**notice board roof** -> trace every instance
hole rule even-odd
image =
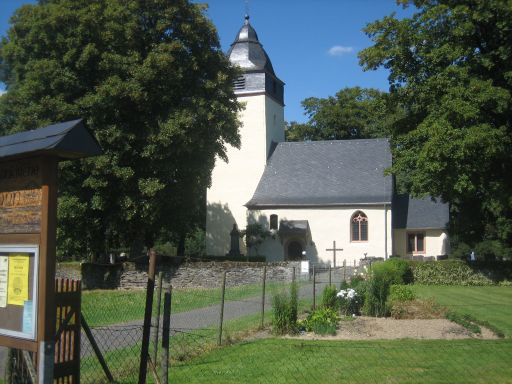
[[[0,160],[5,160],[16,157],[32,155],[48,155],[57,156],[60,160],[73,159],[99,155],[103,153],[97,141],[80,119],[50,125],[39,129],[22,132],[7,136],[0,137]]]

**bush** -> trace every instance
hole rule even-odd
[[[336,289],[334,285],[330,285],[325,287],[322,293],[321,303],[321,307],[323,308],[327,308],[332,309],[336,311],[339,309],[340,303],[337,297],[337,293]]]
[[[413,282],[413,275],[409,263],[404,260],[394,258],[383,262],[378,262],[372,265],[370,278],[366,286],[363,312],[368,315],[380,317],[389,315],[389,308],[387,304],[388,295],[392,284],[405,284]]]
[[[414,293],[408,286],[402,285],[391,285],[389,294],[388,299],[386,305],[390,313],[393,318],[403,318],[407,316],[406,314],[408,311],[408,307],[407,303],[415,299]]]
[[[461,285],[465,286],[482,285],[492,285],[493,281],[481,273],[475,271],[463,261],[459,260],[446,260],[444,261],[423,262],[413,263],[413,272],[415,284],[432,285]]]
[[[281,292],[273,296],[272,302],[273,308],[273,313],[272,324],[274,333],[282,335],[296,332],[297,325],[298,303],[298,292],[296,283],[292,283],[290,290],[290,294],[283,292]]]
[[[306,331],[313,332],[320,335],[335,335],[337,326],[339,321],[339,318],[336,311],[329,308],[324,307],[316,310],[309,314],[306,320],[301,324]]]
[[[363,301],[361,300],[361,296],[354,288],[349,288],[345,290],[341,290],[337,295],[340,305],[340,310],[341,314],[347,316],[359,314]]]
[[[415,295],[411,288],[407,286],[403,285],[392,285],[390,288],[389,301],[399,301],[401,302],[413,300],[415,299]]]

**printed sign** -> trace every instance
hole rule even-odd
[[[8,298],[7,305],[24,305],[25,301],[29,298],[28,294],[29,280],[29,255],[14,255],[9,257],[8,287]]]
[[[7,306],[8,276],[8,257],[6,256],[0,256],[0,308],[4,308]]]
[[[0,335],[31,340],[36,340],[37,302],[37,284],[39,253],[39,247],[36,245],[0,245]]]

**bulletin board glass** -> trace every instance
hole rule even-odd
[[[37,308],[37,283],[39,252],[39,247],[36,245],[0,245],[0,335],[20,338],[30,340],[36,340]]]

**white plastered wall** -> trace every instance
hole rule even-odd
[[[229,234],[235,222],[240,230],[245,229],[247,222],[247,210],[244,204],[248,202],[252,197],[266,165],[267,157],[272,141],[277,142],[284,141],[284,110],[282,106],[266,95],[251,95],[249,96],[239,96],[238,100],[246,105],[239,117],[242,124],[240,129],[241,145],[240,149],[229,146],[227,150],[228,164],[217,157],[215,167],[212,173],[212,184],[207,193],[206,246],[206,251],[208,255],[222,256],[229,252],[230,242]]]
[[[308,220],[311,234],[311,242],[306,246],[307,258],[313,263],[324,263],[333,265],[333,252],[325,250],[333,247],[333,241],[336,241],[336,248],[343,248],[342,252],[337,251],[336,260],[336,265],[340,267],[345,259],[347,263],[353,264],[364,257],[364,252],[368,256],[383,257],[390,256],[392,248],[391,211],[389,206],[378,205],[380,206],[355,206],[324,208],[286,209],[272,209],[256,211],[252,211],[252,215],[256,221],[264,225],[268,225],[271,213],[278,215],[278,220]],[[368,216],[368,242],[351,242],[350,233],[350,221],[353,214],[358,210],[362,211]],[[277,235],[275,239],[269,238],[258,248],[258,253],[267,257],[267,261],[276,261],[283,260],[285,256],[284,245]]]
[[[442,229],[395,229],[393,237],[394,249],[394,254],[404,257],[407,256],[407,233],[425,233],[425,252],[421,253],[417,255],[431,256],[445,255],[449,253],[449,244],[447,231]]]

